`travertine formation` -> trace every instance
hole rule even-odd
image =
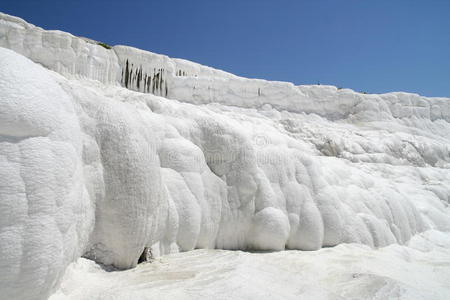
[[[342,243],[361,243],[376,247],[405,242],[416,233],[427,229],[450,230],[449,203],[450,195],[450,100],[445,98],[428,98],[406,93],[367,95],[329,86],[298,86],[288,83],[240,78],[231,74],[193,63],[123,46],[108,47],[58,31],[46,31],[11,16],[0,14],[0,166],[0,294],[9,299],[43,299],[53,291],[69,263],[82,256],[120,268],[134,267],[146,246],[156,255],[202,248],[277,250],[290,249],[313,250]]]

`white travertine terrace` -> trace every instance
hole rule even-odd
[[[43,299],[55,290],[68,264],[82,256],[120,268],[133,268],[144,248],[150,246],[156,255],[202,248],[272,250],[294,249],[313,250],[342,243],[360,243],[375,247],[396,243],[403,244],[417,233],[430,229],[450,231],[450,99],[425,97],[406,93],[368,95],[329,86],[298,86],[288,83],[243,78],[194,63],[123,46],[108,49],[92,41],[58,31],[47,31],[5,14],[0,15],[0,294],[9,299]]]

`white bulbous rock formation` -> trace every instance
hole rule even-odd
[[[254,250],[314,250],[343,243],[360,243],[375,247],[407,242],[416,233],[431,229],[450,231],[450,98],[429,98],[407,93],[369,95],[330,86],[298,86],[288,83],[243,78],[194,63],[123,46],[106,48],[93,41],[58,31],[47,31],[5,14],[0,14],[0,295],[6,299],[45,299],[56,289],[67,266],[81,256],[122,269],[134,267],[146,246],[156,255],[202,248]]]

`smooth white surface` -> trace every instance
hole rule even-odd
[[[53,300],[130,299],[371,299],[402,299],[406,300],[427,299],[450,299],[450,274],[449,270],[450,252],[450,235],[430,231],[413,239],[408,246],[392,245],[378,250],[355,244],[345,244],[312,252],[294,251],[267,253],[249,253],[238,251],[210,250],[199,250],[160,257],[153,262],[139,265],[133,270],[108,272],[89,260],[81,259],[69,267],[59,291],[49,299]]]
[[[450,231],[450,123],[450,99],[428,98],[406,93],[394,93],[383,95],[364,95],[327,86],[296,86],[286,83],[246,79],[192,63],[122,46],[109,50],[66,33],[45,31],[16,18],[0,14],[0,45],[14,50],[0,49],[0,293],[14,299],[43,299],[55,290],[68,264],[84,255],[98,262],[124,269],[134,267],[144,247],[151,247],[156,256],[199,248],[277,250],[290,249],[313,250],[345,243],[359,243],[374,247],[406,243],[412,236],[425,230]],[[157,77],[159,89],[146,93],[135,92],[140,75],[125,88],[121,72],[127,60],[142,64],[147,73],[157,68],[165,70],[164,77]],[[75,55],[67,60],[66,50]],[[177,75],[182,66],[185,73]]]

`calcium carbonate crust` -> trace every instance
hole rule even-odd
[[[11,299],[43,299],[52,293],[69,263],[82,256],[119,268],[134,267],[145,247],[151,247],[154,256],[199,248],[277,250],[290,249],[313,250],[342,243],[360,243],[375,247],[396,243],[403,244],[415,234],[428,229],[449,231],[450,171],[450,100],[445,98],[428,98],[406,93],[364,95],[328,86],[297,86],[287,83],[248,79],[186,61],[123,46],[106,49],[95,42],[58,31],[45,31],[17,18],[0,13],[0,107],[0,294]]]

